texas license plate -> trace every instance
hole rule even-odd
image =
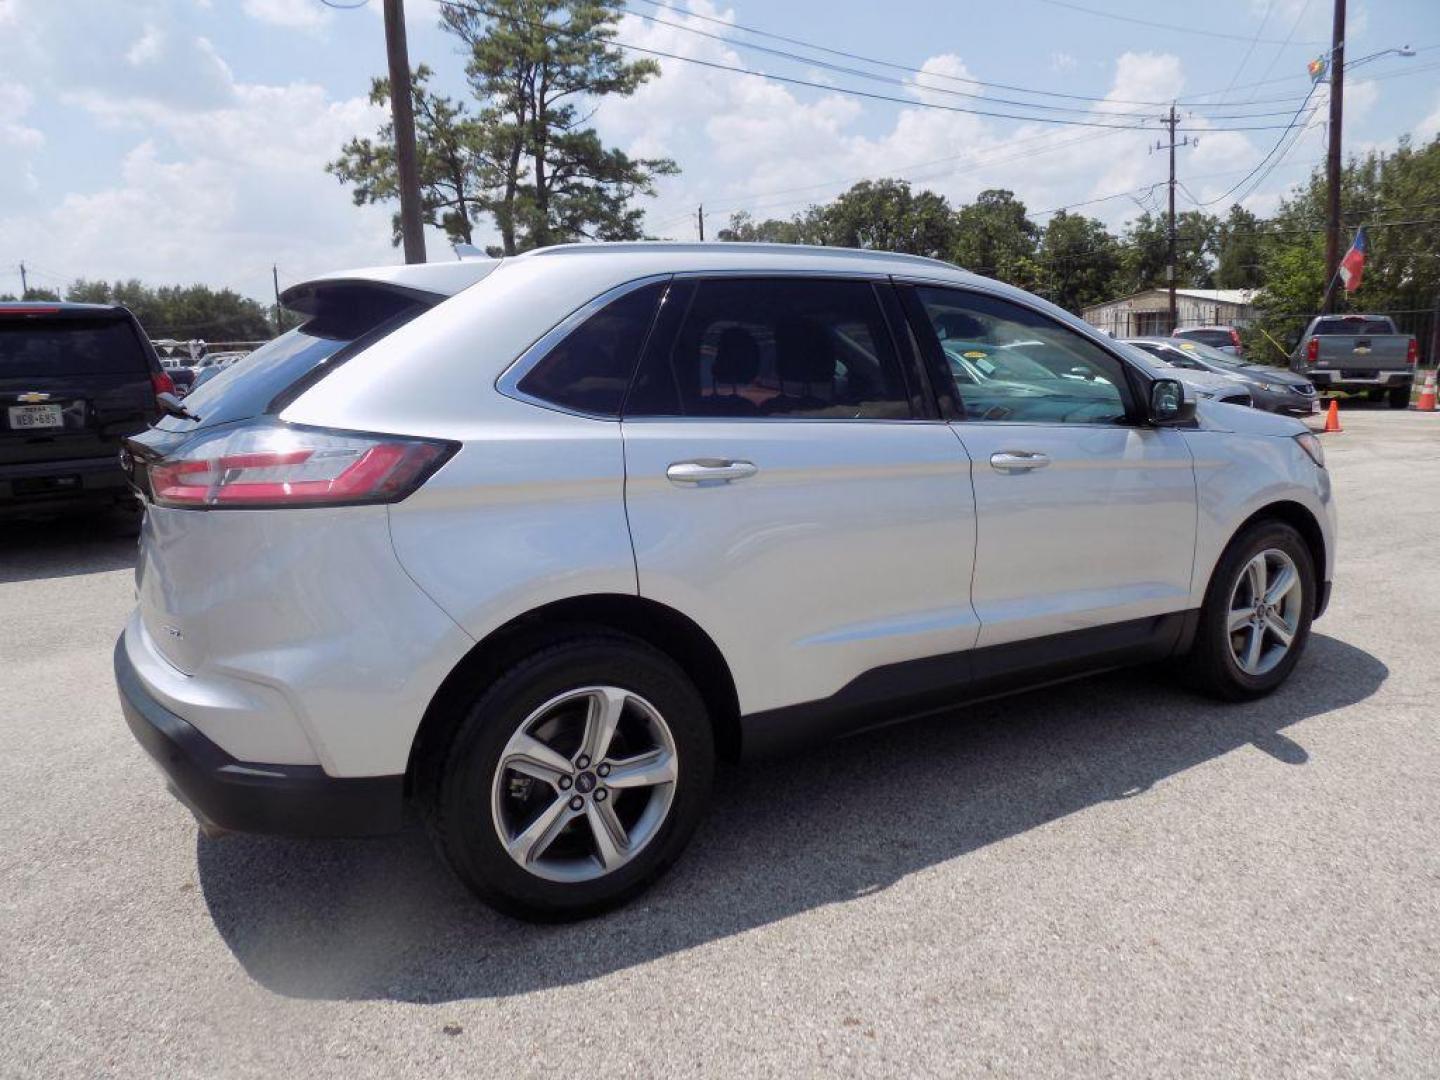
[[[1311,402],[1311,410],[1312,414],[1317,414],[1323,411],[1320,400],[1317,398]]]
[[[64,427],[63,406],[58,404],[12,406],[8,410],[9,427],[13,430],[23,430]]]

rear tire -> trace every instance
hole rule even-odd
[[[561,921],[589,917],[624,903],[658,878],[681,854],[703,815],[710,794],[714,764],[713,735],[703,700],[682,670],[664,654],[633,638],[598,633],[551,644],[505,670],[471,705],[456,732],[426,802],[431,836],[458,877],[482,900],[507,914],[533,921]]]
[[[1194,643],[1183,664],[1191,685],[1212,696],[1229,701],[1251,700],[1273,692],[1290,675],[1308,640],[1315,603],[1315,565],[1308,544],[1294,528],[1278,520],[1256,522],[1233,540],[1219,560],[1207,591]]]
[[[1410,403],[1411,392],[1411,388],[1407,386],[1402,388],[1393,389],[1388,392],[1387,398],[1388,404],[1391,409],[1407,409]]]

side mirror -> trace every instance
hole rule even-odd
[[[1162,378],[1155,380],[1150,384],[1148,414],[1147,418],[1151,424],[1158,426],[1169,426],[1188,422],[1195,417],[1195,402],[1186,400],[1183,386],[1178,380]]]

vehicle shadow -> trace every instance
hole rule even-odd
[[[793,759],[726,767],[718,779],[715,804],[688,854],[660,884],[628,907],[599,919],[565,926],[532,926],[495,914],[471,898],[440,863],[420,830],[370,841],[299,841],[235,836],[197,842],[200,885],[218,932],[249,974],[272,992],[296,997],[430,1002],[506,996],[557,985],[578,983],[829,904],[843,903],[886,887],[908,875],[1109,800],[1137,797],[1166,778],[1248,744],[1285,766],[1304,765],[1309,756],[1283,729],[1371,696],[1389,674],[1381,660],[1336,639],[1317,635],[1287,686],[1264,701],[1224,707],[1176,688],[1159,672],[1117,673],[959,710],[953,714],[859,735]]]
[[[137,559],[137,539],[141,518],[140,513],[121,510],[77,512],[62,516],[0,520],[0,583],[57,578],[135,567]]]

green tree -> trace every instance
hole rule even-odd
[[[948,257],[958,264],[977,273],[1023,287],[1033,286],[1036,273],[1035,259],[1041,234],[1040,228],[1028,219],[1025,205],[1010,190],[990,189],[981,192],[974,202],[955,211],[954,238]]]
[[[1339,308],[1396,313],[1399,326],[1425,340],[1430,325],[1425,313],[1433,310],[1440,289],[1440,142],[1440,135],[1417,149],[1405,138],[1393,154],[1350,159],[1342,171],[1342,249],[1349,244],[1357,227],[1366,226],[1370,249],[1361,288],[1352,296],[1339,291]],[[1318,311],[1336,268],[1325,265],[1326,186],[1323,172],[1317,168],[1306,184],[1286,199],[1260,232],[1261,292],[1256,301],[1263,314],[1259,326],[1289,349],[1308,318]]]
[[[1129,224],[1124,235],[1120,275],[1116,283],[1118,293],[1127,294],[1154,287],[1162,287],[1168,284],[1168,225],[1166,216],[1146,211]],[[1212,216],[1197,209],[1178,213],[1176,220],[1176,283],[1178,287],[1207,288],[1214,286],[1211,258],[1218,221]]]
[[[1238,204],[1233,204],[1223,221],[1217,223],[1214,236],[1214,252],[1216,260],[1214,283],[1217,288],[1257,288],[1261,282],[1261,238],[1262,223],[1257,216]]]
[[[430,69],[423,64],[412,74],[412,92],[423,221],[443,228],[451,242],[472,243],[472,226],[488,206],[487,191],[495,182],[496,170],[483,151],[483,129],[463,104],[429,90]],[[373,139],[355,138],[345,145],[339,158],[325,166],[343,184],[350,184],[356,206],[398,200],[399,192],[392,123],[385,124]],[[371,103],[389,108],[391,83],[385,77],[372,80]],[[399,212],[392,217],[393,241],[398,247],[402,240]]]
[[[732,214],[728,226],[718,231],[718,240],[728,242],[757,242],[824,245],[828,240],[824,222],[825,207],[813,206],[806,211],[787,220],[772,219],[756,222],[750,213],[742,211]]]
[[[902,252],[937,258],[945,257],[954,243],[954,220],[945,197],[929,191],[912,192],[910,184],[905,180],[883,179],[857,183],[824,208],[822,216],[825,243],[835,246]]]
[[[204,285],[150,287],[136,279],[112,282],[78,279],[66,289],[66,299],[75,302],[121,304],[134,313],[149,337],[200,338],[212,341],[268,339],[276,332],[265,309],[257,302],[228,289],[216,290]]]
[[[23,295],[17,298],[14,294],[6,294],[0,295],[0,302],[12,302],[17,300],[26,301],[42,301],[59,302],[61,298],[60,294],[51,289],[32,287],[24,291]]]
[[[628,96],[661,70],[653,60],[626,62],[613,40],[622,4],[617,0],[491,0],[484,6],[444,6],[441,24],[467,44],[469,55],[466,71],[481,108],[478,118],[480,150],[494,168],[493,187],[486,202],[501,235],[501,251],[506,255],[532,247],[581,239],[622,240],[642,237],[642,210],[630,206],[636,195],[653,193],[654,178],[679,171],[670,159],[633,159],[618,149],[604,147],[594,129],[586,126],[597,101],[611,95]]]
[[[1086,306],[1114,297],[1116,293],[1115,280],[1121,268],[1121,253],[1117,240],[1099,220],[1062,211],[1052,216],[1042,236],[1038,253],[1036,290],[1056,304],[1078,314]]]

